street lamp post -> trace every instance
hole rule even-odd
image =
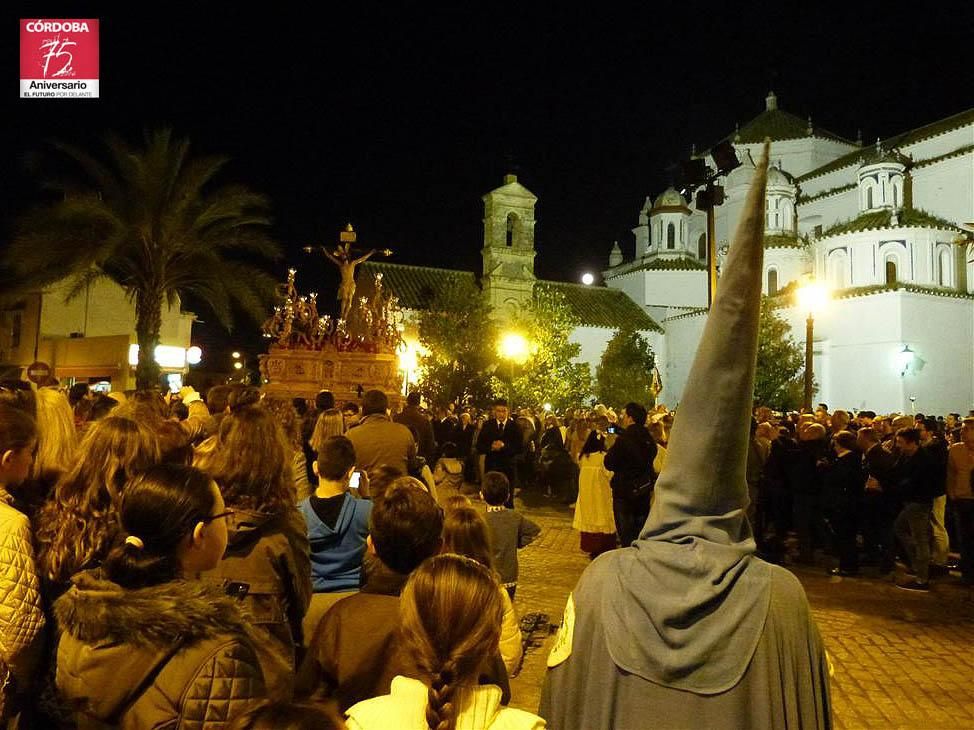
[[[498,351],[502,358],[506,359],[510,365],[510,374],[509,397],[513,404],[513,391],[514,371],[515,365],[525,362],[529,355],[529,345],[524,336],[516,332],[508,332],[503,335],[499,344]]]
[[[800,287],[797,291],[799,306],[807,314],[806,325],[804,385],[803,405],[805,413],[810,413],[813,393],[813,352],[814,330],[814,317],[815,313],[822,310],[828,297],[827,289],[820,283],[811,281]]]

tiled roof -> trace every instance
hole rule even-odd
[[[582,325],[618,329],[631,329],[662,332],[662,328],[640,307],[627,295],[620,290],[603,287],[551,281],[541,281],[537,283],[545,285],[562,294]]]
[[[538,281],[563,295],[567,303],[581,324],[586,326],[657,331],[663,331],[650,316],[622,291],[610,288],[549,281]],[[401,306],[406,309],[423,310],[429,307],[435,295],[451,280],[464,280],[476,286],[476,278],[473,272],[378,262],[366,262],[359,267],[358,275],[370,278],[377,273],[383,273],[382,283],[384,287],[398,297]]]
[[[472,286],[477,282],[473,272],[370,261],[359,266],[359,276],[367,275],[369,279],[377,273],[383,273],[382,283],[384,287],[395,294],[403,308],[420,310],[428,308],[436,294],[450,281],[467,280]]]
[[[607,278],[611,278],[639,271],[685,271],[706,270],[706,264],[694,258],[687,256],[683,256],[675,258],[655,258],[651,261],[634,260],[606,270],[605,274]]]
[[[880,142],[882,148],[888,150],[899,148],[948,132],[974,122],[974,108],[968,110],[907,132],[895,135]],[[870,154],[869,150],[862,148],[853,151],[798,177],[799,182],[806,181],[833,171],[857,164],[860,158],[868,158]]]
[[[921,209],[907,208],[898,211],[898,222],[896,226],[892,225],[892,211],[887,209],[862,213],[852,220],[839,222],[824,231],[821,236],[822,238],[871,229],[916,227],[942,229],[960,231],[958,227],[949,221],[929,213]]]
[[[764,246],[767,249],[782,248],[804,248],[806,242],[795,234],[765,234],[764,239]]]
[[[850,140],[817,126],[812,125],[812,134],[808,133],[808,121],[788,112],[778,109],[766,110],[741,127],[735,132],[728,135],[725,139],[734,143],[747,144],[762,143],[766,137],[774,141],[779,141],[799,138],[814,137],[826,138],[850,144]]]

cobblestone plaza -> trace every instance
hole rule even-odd
[[[868,577],[852,579],[825,576],[824,570],[802,569],[795,571],[802,581],[835,669],[831,687],[836,730],[885,729],[914,729],[933,730],[974,728],[974,596],[953,577],[934,582],[930,594],[918,595],[897,590],[891,581]],[[515,605],[519,613],[544,612],[558,624],[568,594],[590,559],[579,549],[578,533],[571,529],[571,513],[569,509],[530,499],[524,513],[543,527],[542,535],[520,553],[520,578]],[[512,680],[513,706],[536,711],[550,639],[541,647],[528,650],[521,673]]]

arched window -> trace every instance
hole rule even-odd
[[[890,257],[885,260],[885,283],[889,285],[897,283],[897,267],[896,258]]]
[[[950,257],[949,252],[946,248],[942,248],[938,257],[938,286],[947,287],[951,285],[950,270]]]
[[[510,247],[514,244],[516,237],[517,217],[514,213],[510,213],[507,218],[506,235],[506,245]]]
[[[767,296],[775,296],[778,291],[778,273],[776,269],[772,268],[767,271]]]
[[[706,234],[701,233],[698,239],[697,250],[698,258],[703,259],[707,259],[707,245]]]
[[[866,190],[866,209],[868,210],[873,208],[873,191],[872,186],[868,186]]]
[[[828,257],[828,276],[831,287],[837,290],[849,287],[849,259],[845,252],[839,250]]]
[[[895,183],[892,187],[892,204],[894,208],[898,207],[898,191]]]
[[[657,220],[656,229],[655,243],[658,248],[662,248],[662,222]]]
[[[673,223],[667,223],[667,240],[666,245],[667,249],[675,249],[675,227]]]

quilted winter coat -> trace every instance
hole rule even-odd
[[[0,728],[8,716],[16,712],[16,699],[30,684],[43,652],[43,630],[45,622],[40,592],[40,583],[34,560],[31,529],[28,518],[12,505],[12,498],[0,487]]]
[[[58,646],[56,681],[62,700],[73,709],[79,730],[168,728],[221,730],[267,694],[251,635],[235,601],[202,582],[181,580],[129,591],[103,578],[97,570],[75,575],[73,587],[55,602],[54,611],[61,635]]]

